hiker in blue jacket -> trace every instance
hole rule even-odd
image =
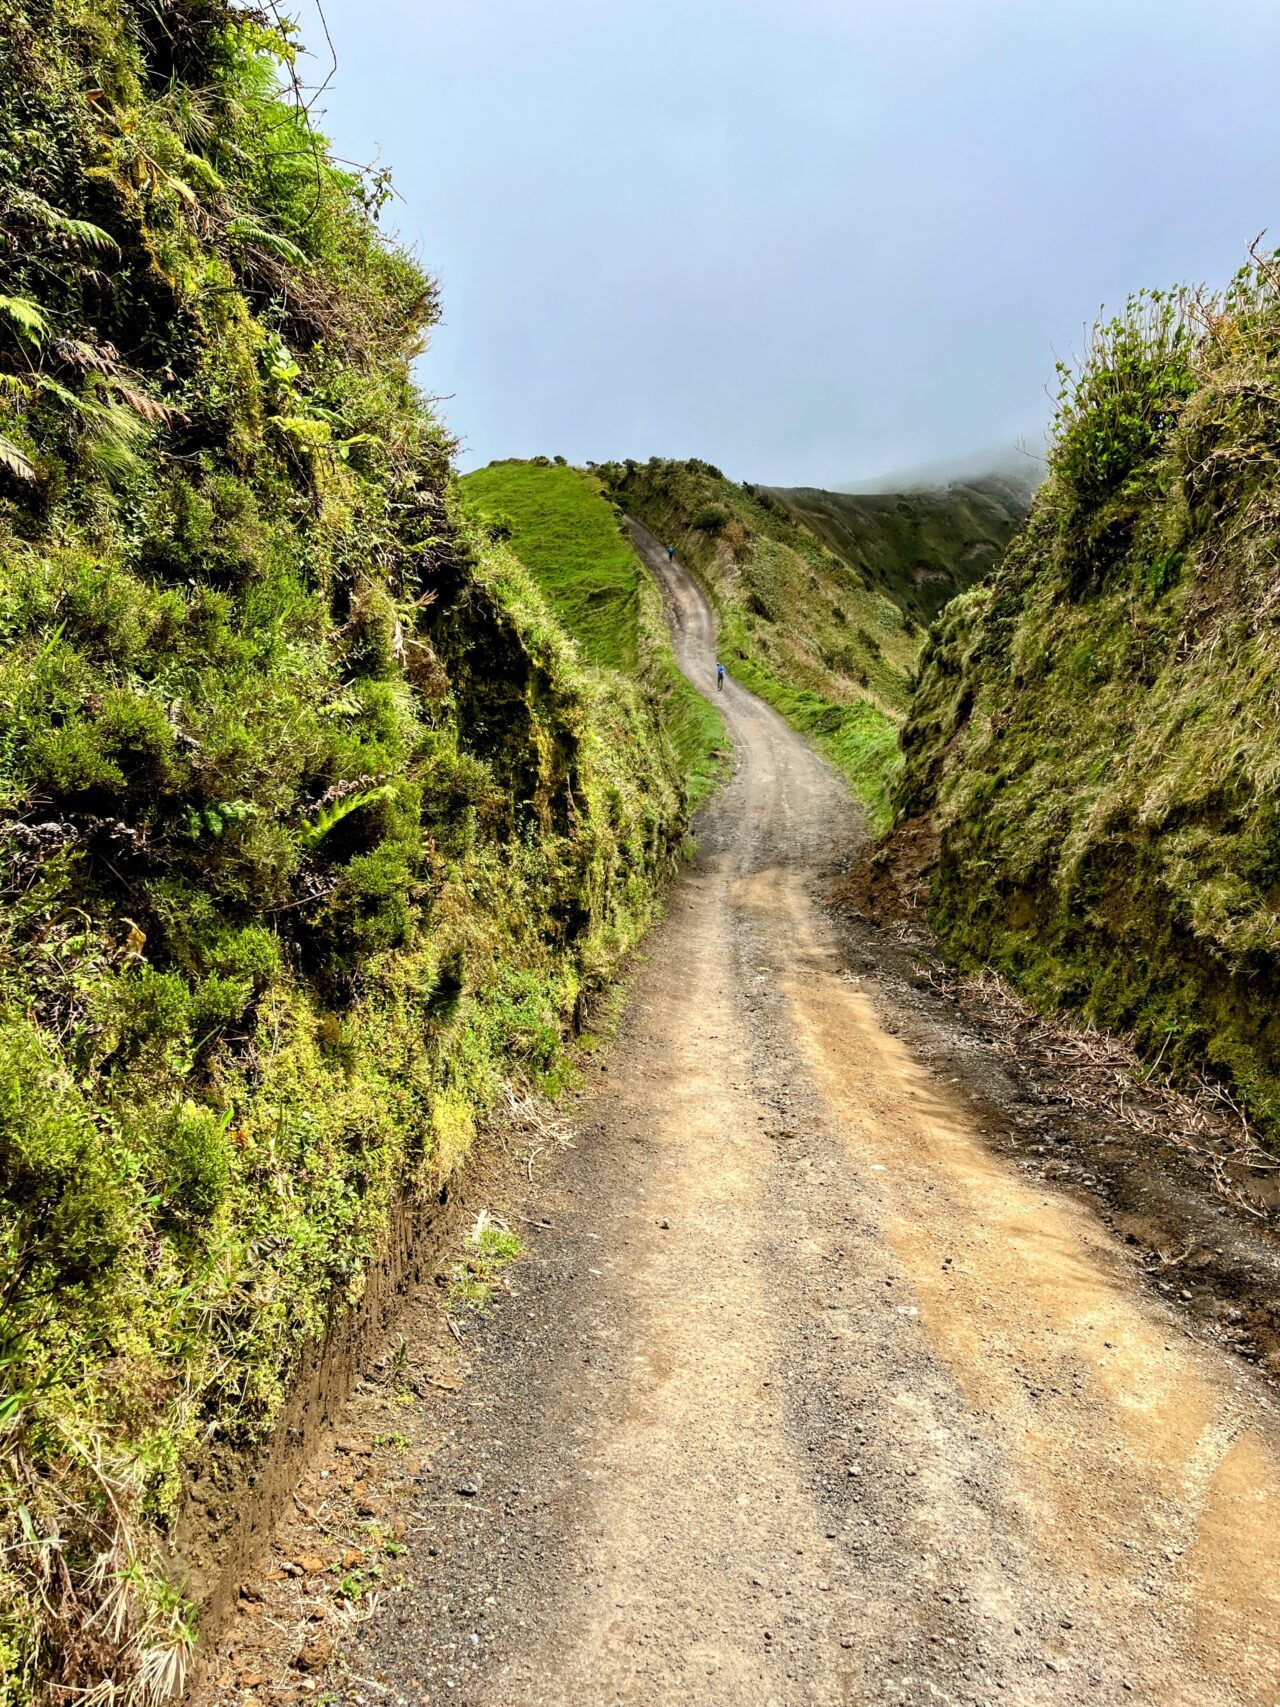
[[[723,691],[725,676],[725,666],[721,663],[717,663],[716,671],[717,675],[717,687],[718,691]]]
[[[666,545],[666,550],[669,562],[674,561],[674,547],[670,545]]]

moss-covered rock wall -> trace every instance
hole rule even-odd
[[[269,1431],[300,1349],[359,1290],[399,1190],[435,1190],[458,1162],[506,1074],[553,1074],[574,1011],[642,930],[683,829],[679,764],[641,699],[583,663],[520,562],[458,518],[448,436],[415,389],[412,367],[437,312],[434,283],[378,233],[385,181],[335,165],[292,82],[295,40],[263,13],[222,0],[27,0],[0,18],[0,1369],[0,1704],[116,1686],[112,1699],[157,1699],[180,1684],[194,1612],[156,1563],[194,1461]]]
[[[1211,1072],[1275,1135],[1280,1133],[1280,794],[1280,480],[1275,449],[1280,423],[1280,275],[1265,257],[1218,299],[1190,293],[1141,297],[1101,327],[1078,374],[1063,371],[1050,473],[1026,528],[991,581],[949,605],[930,634],[903,742],[907,762],[896,802],[902,818],[930,817],[940,839],[932,915],[946,945],[964,962],[996,964],[1044,1006],[1068,1005],[1135,1034],[1153,1060],[1182,1073]]]

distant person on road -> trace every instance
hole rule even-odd
[[[717,687],[718,691],[723,691],[725,676],[725,666],[721,663],[717,663],[716,670]]]
[[[665,549],[667,553],[669,562],[674,561],[674,547],[668,544]]]

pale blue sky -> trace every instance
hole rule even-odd
[[[1227,277],[1264,225],[1280,244],[1280,3],[1264,0],[656,0],[637,7],[586,0],[323,0],[341,65],[322,106],[339,154],[389,163],[403,199],[392,218],[444,287],[445,317],[421,373],[464,443],[463,467],[504,455],[564,454],[571,460],[699,454],[743,479],[833,485],[1042,439],[1053,357],[1079,349],[1083,322],[1139,285]],[[313,0],[296,0],[305,40],[323,45]]]

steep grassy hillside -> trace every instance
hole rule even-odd
[[[375,229],[386,184],[336,167],[289,86],[292,40],[226,0],[33,0],[0,19],[0,1367],[0,1702],[161,1699],[180,1685],[193,1611],[156,1562],[192,1465],[269,1431],[300,1348],[355,1297],[405,1182],[437,1192],[507,1073],[553,1074],[570,1015],[641,930],[683,827],[679,768],[638,697],[587,666],[521,562],[459,521],[445,437],[409,377],[436,309],[434,285]]]
[[[493,463],[461,478],[460,488],[491,534],[509,539],[512,548],[533,574],[568,631],[577,639],[588,662],[632,675],[638,674],[644,634],[644,586],[648,583],[631,547],[621,533],[613,511],[601,495],[598,480],[574,468],[547,462],[511,460]]]
[[[904,742],[908,762],[898,801],[905,817],[930,819],[940,839],[932,912],[945,943],[963,960],[998,964],[1040,1003],[1078,1006],[1107,1024],[1131,1029],[1163,1066],[1220,1074],[1273,1134],[1280,1135],[1280,820],[1280,629],[1277,625],[1280,488],[1275,450],[1280,412],[1280,273],[1267,261],[1243,274],[1224,298],[1143,296],[1097,333],[1079,374],[1064,374],[1049,479],[995,580],[952,604],[930,636]]]
[[[674,742],[692,807],[705,797],[720,771],[729,745],[718,711],[693,689],[677,669],[658,591],[640,563],[595,475],[542,460],[498,462],[464,477],[459,484],[487,533],[506,539],[545,593],[556,613],[591,664],[618,672],[627,684],[640,684],[655,724],[655,740],[667,734]]]
[[[973,530],[971,501],[961,501],[951,533],[929,504],[930,528],[904,524],[893,505],[917,500],[874,500],[887,511],[867,508],[867,523],[855,539],[850,507],[869,501],[805,492],[806,515],[794,508],[789,495],[730,481],[707,463],[652,460],[647,463],[606,464],[599,471],[613,500],[678,550],[682,561],[700,578],[719,616],[723,656],[737,677],[771,703],[836,762],[878,823],[884,824],[899,764],[897,727],[909,699],[908,679],[924,635],[917,613],[926,610],[924,559],[935,534],[946,541],[947,557],[939,558],[936,573],[959,578],[983,572],[990,562],[983,549],[966,557],[966,548],[998,530]],[[843,515],[844,544],[825,518],[824,497],[831,515]]]
[[[863,573],[869,585],[883,591],[914,621],[928,624],[950,599],[989,574],[1026,515],[1029,501],[1027,491],[995,476],[931,489],[893,494],[850,494],[806,488],[771,489],[790,511],[847,562]]]

